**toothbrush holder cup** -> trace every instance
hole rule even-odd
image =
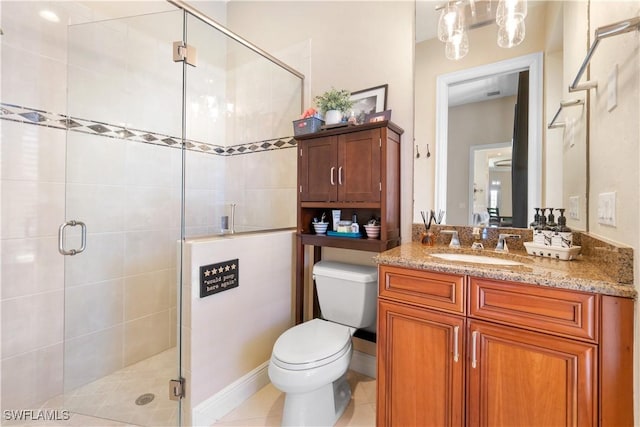
[[[323,223],[319,222],[317,223],[313,223],[313,226],[316,234],[326,234],[329,223]]]

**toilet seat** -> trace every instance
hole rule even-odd
[[[331,363],[350,351],[351,345],[352,328],[320,319],[313,319],[289,329],[278,338],[273,348],[272,359],[273,363],[284,369],[291,370],[308,370]]]

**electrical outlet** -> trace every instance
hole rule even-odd
[[[574,220],[579,220],[579,196],[570,196],[569,199],[569,204],[568,217]]]
[[[608,192],[606,193],[600,193],[598,197],[598,223],[604,225],[612,226],[616,226],[616,192]]]

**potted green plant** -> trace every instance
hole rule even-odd
[[[343,117],[353,105],[353,101],[350,100],[351,93],[346,90],[338,90],[332,87],[332,88],[321,95],[315,97],[314,101],[319,110],[324,114],[325,122],[327,124],[335,124],[341,122]]]

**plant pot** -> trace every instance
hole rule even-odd
[[[342,120],[343,115],[341,111],[337,110],[327,110],[324,117],[325,119],[325,123],[328,125],[337,124],[341,122]]]

